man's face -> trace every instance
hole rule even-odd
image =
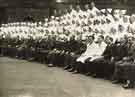
[[[89,9],[89,5],[87,3],[84,8],[86,9],[84,10],[88,10]]]
[[[120,43],[125,43],[126,40],[124,38],[120,38]]]
[[[87,43],[91,43],[95,40],[91,37],[88,37],[87,41],[89,42]]]
[[[132,43],[132,37],[129,37],[128,40],[129,43]]]
[[[71,40],[75,40],[75,36],[73,36],[69,39]]]
[[[66,8],[64,11],[65,14],[69,12],[68,11]]]
[[[95,7],[95,3],[93,2],[91,2],[91,8]]]
[[[81,35],[77,37],[77,40],[80,41],[82,40],[82,36]]]
[[[110,31],[111,34],[115,34],[116,33],[116,29],[115,28],[111,28]]]
[[[71,6],[70,4],[69,9],[72,10],[73,8],[72,4]]]
[[[112,42],[110,38],[108,37],[105,38],[105,43],[107,44],[111,44]]]
[[[123,22],[126,23],[128,22],[128,18],[127,17],[123,17]]]
[[[76,8],[77,12],[78,11],[81,9],[79,5],[77,5]]]
[[[124,28],[121,24],[118,28],[120,32],[123,32],[124,30]]]
[[[99,43],[103,41],[103,39],[100,35],[97,40],[98,44]]]

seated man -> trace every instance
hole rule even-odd
[[[94,67],[94,63],[92,66],[92,64],[94,61],[94,60],[102,57],[102,53],[103,53],[106,47],[106,44],[104,42],[104,37],[101,35],[100,35],[97,40],[98,41],[94,41],[94,37],[91,36],[89,39],[90,39],[89,44],[87,46],[87,51],[86,49],[85,53],[83,53],[76,61],[80,64],[76,64],[76,66],[75,66],[77,71],[79,72],[83,72],[82,71],[86,73],[93,72],[93,69],[95,72]],[[91,64],[89,64],[90,62]]]
[[[14,57],[19,58],[20,57],[19,54],[22,48],[21,49],[21,45],[22,45],[24,40],[21,38],[20,39],[16,39],[16,44],[15,49],[16,47],[16,53],[15,54],[16,56]]]
[[[65,38],[61,39],[63,38],[59,38],[55,40],[55,45],[52,51],[50,51],[47,57],[48,62],[49,62],[48,66],[50,67],[57,66],[61,66],[65,63],[64,62],[65,48],[67,44],[67,40]]]
[[[22,43],[20,45],[17,49],[18,53],[17,54],[18,58],[22,59],[26,59],[26,54],[25,56],[26,52],[27,44],[27,40],[26,39],[22,39]]]
[[[128,52],[130,49],[130,47],[132,44],[130,41],[124,38],[121,38],[119,42],[117,42],[119,41],[115,42],[114,46],[115,45],[112,52],[113,53],[112,57],[113,56],[112,60],[115,64],[115,69],[114,73],[112,77],[113,79],[113,83],[116,83],[124,81],[123,76],[121,73],[122,73],[121,70],[122,72],[121,68],[121,65],[119,64],[123,64],[123,58],[127,56],[128,56]]]
[[[77,58],[81,56],[82,53],[86,50],[86,46],[85,41],[84,43],[81,36],[78,36],[77,40],[74,40],[74,44],[73,44],[70,42],[68,43],[69,47],[68,45],[69,50],[67,50],[67,52],[65,54],[65,60],[64,67],[65,65],[64,69],[71,69],[71,70],[68,71],[72,71],[71,67],[72,68],[73,63],[75,62]]]
[[[101,57],[98,58],[89,63],[88,61],[88,65],[87,63],[88,67],[88,68],[92,68],[91,67],[88,66],[91,66],[90,63],[94,65],[93,73],[97,75],[94,76],[98,75],[97,76],[110,78],[112,75],[114,70],[114,66],[113,62],[111,62],[112,55],[113,43],[113,39],[111,37],[107,36],[106,35],[105,41],[104,41],[107,45],[101,56]],[[95,72],[94,70],[95,69]]]
[[[35,48],[35,61],[42,62],[42,59],[40,51],[42,49],[45,47],[47,47],[46,43],[47,45],[46,40],[43,40],[38,37],[36,37],[34,42]]]
[[[17,51],[16,45],[20,44],[18,43],[19,39],[17,36],[16,38],[14,38],[10,39],[8,50],[9,54],[8,52],[8,56],[12,57],[16,57]]]
[[[104,37],[101,35],[100,35],[97,40],[96,42],[95,40],[95,45],[92,51],[95,53],[91,53],[91,57],[89,56],[90,57],[85,60],[86,66],[85,65],[86,70],[85,68],[87,74],[92,74],[94,76],[98,76],[96,75],[100,76],[104,76],[105,72],[105,69],[104,69],[106,66],[105,54],[104,53],[106,49],[107,45],[108,42],[109,45],[110,40],[106,40],[108,41],[106,42],[104,41]]]
[[[35,56],[37,61],[38,61],[42,63],[48,63],[47,57],[49,52],[52,50],[50,43],[49,45],[50,40],[46,39],[42,38],[44,39],[36,39],[35,43],[36,45],[35,49],[36,47],[36,54],[35,52],[36,55]],[[53,46],[54,43],[51,42],[52,46]]]
[[[8,56],[9,50],[8,52],[8,48],[10,40],[10,36],[6,35],[4,37],[3,35],[2,46],[2,55],[7,56]]]
[[[32,36],[30,36],[28,40],[27,38],[26,44],[25,53],[25,59],[29,60],[30,61],[34,60],[34,54],[35,50],[34,45],[35,47],[34,42],[34,40]]]
[[[54,49],[48,53],[47,59],[49,64],[47,65],[50,67],[51,67],[55,66],[56,62],[56,60],[55,60],[57,55],[61,52],[55,48],[56,49]]]
[[[135,40],[131,39],[129,39],[127,45],[126,43],[127,50],[127,52],[125,48],[124,52],[125,50],[127,53],[127,55],[123,57],[123,59],[117,62],[116,65],[114,74],[117,76],[117,80],[119,81],[121,77],[123,79],[121,80],[126,80],[127,82],[125,83],[127,84],[122,87],[127,88],[133,88],[134,86],[135,76],[134,78],[135,70],[135,65],[134,60],[135,56],[134,52],[135,50],[135,46],[134,42]]]
[[[95,46],[94,38],[95,40],[94,36],[90,36],[88,42],[86,51],[75,61],[85,63],[85,60],[90,57],[90,54],[91,56],[94,52],[91,51]]]
[[[80,72],[78,73],[85,72],[86,72],[85,67],[85,60],[88,59],[90,54],[94,52],[91,52],[95,44],[94,45],[94,41],[95,37],[93,36],[89,36],[87,42],[87,48],[85,52],[81,54],[81,56],[77,58],[75,63],[74,64],[74,70],[77,70],[74,72]]]
[[[57,52],[58,51],[56,47],[56,39],[49,36],[46,42],[46,47],[43,49],[48,50],[48,54],[44,55],[45,57],[46,55],[46,60],[49,67],[52,67],[53,65],[55,56],[54,56]]]

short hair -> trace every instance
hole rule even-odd
[[[113,38],[111,37],[108,38],[110,39],[108,40],[113,41]]]
[[[102,35],[100,35],[98,36],[104,40],[104,36]]]
[[[88,38],[92,38],[94,40],[95,39],[94,35],[90,35],[89,37],[88,35]]]

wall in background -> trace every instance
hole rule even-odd
[[[0,18],[3,18],[5,23],[6,19],[4,18],[7,18],[7,21],[11,21],[9,22],[16,21],[22,21],[22,19],[26,16],[30,15],[34,17],[37,21],[42,20],[45,18],[43,17],[48,17],[52,15],[53,15],[53,11],[56,9],[59,10],[63,10],[67,8],[71,4],[75,5],[77,4],[84,5],[86,3],[91,3],[89,2],[94,1],[96,4],[98,8],[125,8],[131,11],[128,11],[131,13],[135,11],[135,0],[0,0],[0,10],[4,10],[0,12],[1,15]]]

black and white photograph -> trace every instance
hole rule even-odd
[[[135,0],[0,0],[0,97],[135,97]]]

